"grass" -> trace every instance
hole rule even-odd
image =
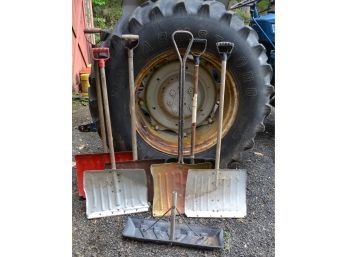
[[[74,96],[73,94],[72,101],[72,105],[75,106],[81,105],[86,106],[89,104],[89,98],[87,97],[82,96],[79,94],[75,94]]]

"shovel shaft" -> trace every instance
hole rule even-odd
[[[220,94],[219,109],[218,130],[217,142],[216,155],[216,161],[215,165],[216,173],[216,183],[218,180],[219,175],[220,159],[221,148],[222,130],[223,119],[224,107],[224,99],[225,89],[226,71],[227,61],[231,54],[234,47],[234,44],[231,42],[217,42],[216,46],[219,54],[221,58],[221,79]]]
[[[170,240],[173,241],[174,241],[175,237],[175,219],[176,213],[177,197],[177,192],[173,191],[172,194],[172,205],[171,216],[170,233]]]
[[[106,128],[107,132],[107,136],[109,147],[109,151],[111,163],[111,167],[112,169],[116,169],[116,164],[114,152],[113,138],[112,133],[111,121],[110,116],[110,112],[108,100],[108,95],[106,81],[105,69],[102,65],[102,67],[100,67],[100,72],[102,91],[103,101],[104,105],[105,115]]]
[[[135,103],[135,97],[134,74],[134,65],[133,61],[134,57],[133,50],[134,49],[138,46],[139,42],[139,35],[128,34],[124,34],[120,37],[122,38],[122,42],[125,48],[127,48],[128,54],[128,63],[129,85],[129,90],[130,94],[129,105],[131,120],[131,138],[132,144],[133,160],[138,160],[137,143],[136,126]]]
[[[136,127],[135,106],[135,95],[134,78],[133,49],[128,49],[128,54],[129,74],[129,80],[130,100],[130,105],[131,125],[131,130],[132,144],[133,160],[138,160],[137,144],[136,131]]]
[[[188,31],[184,30],[176,30],[172,35],[172,39],[178,58],[180,62],[180,69],[179,92],[179,110],[178,143],[178,163],[184,163],[183,153],[184,149],[183,144],[184,130],[183,132],[184,124],[184,117],[183,112],[184,98],[185,76],[185,70],[186,62],[189,52],[190,54],[191,47],[193,43],[194,38],[192,33]],[[178,34],[185,34],[190,37],[189,38],[189,42],[186,48],[186,50],[184,56],[182,57],[177,44],[175,37]]]
[[[196,127],[197,107],[198,91],[199,71],[199,57],[196,57],[196,63],[194,67],[194,85],[193,89],[192,108],[192,116],[191,135],[191,154],[190,152],[191,164],[195,163],[194,162],[195,152]]]
[[[221,67],[221,82],[220,91],[219,108],[218,127],[217,136],[217,140],[216,157],[215,166],[216,172],[216,176],[218,176],[218,172],[220,165],[220,157],[221,147],[222,131],[224,102],[225,86],[225,82],[227,58],[223,58],[222,60]]]
[[[106,137],[106,134],[105,121],[103,103],[101,89],[100,74],[97,61],[95,61],[95,65],[96,69],[95,71],[96,81],[97,101],[98,103],[99,123],[100,128],[101,132],[101,136],[103,147],[104,154],[108,152]]]
[[[191,135],[191,151],[190,156],[191,160],[191,164],[194,164],[195,151],[196,137],[196,126],[197,112],[198,92],[199,74],[200,56],[206,51],[207,41],[206,39],[195,38],[192,45],[191,54],[193,55],[195,67],[194,65],[194,84],[193,88],[192,107],[192,114]]]
[[[185,63],[182,63],[181,66],[180,76],[179,95],[179,131],[178,146],[178,150],[179,154],[178,157],[178,161],[179,163],[183,163],[183,136],[184,138],[183,131],[184,124],[183,113],[183,93],[184,89],[185,73]]]

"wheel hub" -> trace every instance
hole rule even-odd
[[[136,90],[136,105],[137,131],[143,140],[157,150],[170,155],[177,155],[178,141],[177,129],[178,119],[178,93],[179,65],[176,54],[174,50],[168,50],[158,55],[147,63],[137,75],[135,80]],[[216,55],[206,52],[201,59],[198,99],[198,105],[196,139],[196,154],[209,149],[216,144],[217,132],[217,106],[219,90],[219,79],[221,61]],[[223,136],[227,133],[232,126],[234,122],[238,108],[238,96],[235,83],[231,73],[227,71],[225,98],[224,115],[222,132]],[[184,123],[184,155],[188,155],[190,151],[191,137],[187,136],[190,132],[191,121],[191,107],[193,72],[193,65],[192,60],[188,60],[186,74],[186,87],[184,91]]]
[[[146,107],[152,119],[152,124],[163,130],[169,130],[177,132],[178,128],[179,80],[178,69],[179,71],[179,62],[173,61],[162,66],[157,70],[154,73],[148,81],[145,91]],[[198,88],[197,123],[198,126],[207,120],[214,107],[216,100],[216,91],[215,84],[211,77],[205,69],[201,67],[200,72],[200,79]],[[191,127],[192,101],[193,94],[194,66],[192,63],[187,63],[186,76],[186,81],[184,89],[184,129],[187,130]]]

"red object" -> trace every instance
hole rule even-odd
[[[87,154],[75,155],[77,181],[79,196],[85,198],[85,193],[83,189],[84,187],[83,181],[84,175],[84,171],[89,170],[98,170],[102,171],[105,169],[105,165],[111,162],[109,153],[100,153],[96,154]],[[120,162],[133,160],[132,152],[116,152],[115,155],[116,162]]]
[[[93,58],[96,60],[105,59],[109,59],[109,48],[103,47],[99,47],[101,48],[93,48],[92,50],[93,54]],[[104,53],[108,56],[107,57],[97,58],[97,55],[95,55],[100,53]]]
[[[79,73],[80,74],[90,74],[91,72],[91,68],[89,67],[84,67],[86,68],[82,68]]]
[[[92,51],[92,56],[95,61],[98,61],[99,68],[105,68],[105,63],[110,57],[109,48],[93,48]],[[104,57],[99,54],[105,54],[108,56]]]

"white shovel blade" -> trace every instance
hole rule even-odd
[[[125,169],[123,170],[88,171],[86,171],[84,175],[84,189],[86,196],[86,213],[88,219],[127,214],[132,213],[145,212],[149,210],[149,205],[147,197],[147,181],[144,169]]]
[[[190,217],[239,218],[245,217],[247,213],[246,198],[247,173],[246,170],[235,169],[235,170],[230,169],[220,170],[218,181],[216,188],[216,174],[215,170],[192,170],[194,169],[188,171],[187,183],[186,184],[185,207],[185,212],[186,216]]]

